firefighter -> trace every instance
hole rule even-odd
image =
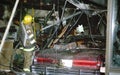
[[[20,35],[22,41],[23,47],[19,48],[23,50],[24,54],[24,65],[23,70],[26,71],[30,71],[30,66],[32,65],[32,61],[33,59],[32,58],[34,57],[33,54],[34,53],[36,40],[35,39],[32,25],[33,19],[34,18],[30,15],[29,14],[25,15],[25,16],[23,20],[21,25],[22,27],[22,31]]]

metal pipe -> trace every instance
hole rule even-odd
[[[71,18],[80,14],[81,14],[81,11],[80,11],[76,13],[67,17],[64,19],[61,20],[64,21]],[[54,24],[52,24],[41,29],[44,30],[51,27],[55,25],[58,25],[60,22],[61,21],[57,22]]]
[[[14,15],[19,2],[19,0],[16,0],[14,7],[12,11],[11,17],[10,18],[6,29],[3,37],[0,45],[0,53],[2,49],[6,38],[10,28]]]
[[[111,68],[109,67],[113,66],[112,63],[112,58],[114,47],[113,49],[113,44],[115,40],[115,37],[118,25],[116,24],[117,14],[117,9],[118,11],[117,7],[118,9],[117,4],[117,0],[108,0],[108,8],[107,21],[107,32],[106,45],[106,74],[104,75],[109,75],[110,70]]]

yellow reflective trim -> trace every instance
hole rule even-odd
[[[27,72],[30,72],[30,70],[31,69],[27,68],[22,69]]]
[[[22,49],[24,51],[32,51],[36,48],[34,47],[28,49],[21,47],[19,48]]]
[[[34,38],[33,40],[30,41],[30,44],[34,44],[36,42]]]

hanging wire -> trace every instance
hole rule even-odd
[[[75,19],[75,17],[72,17],[71,20],[69,21],[70,24],[72,23],[72,21],[74,22],[75,20],[74,20]],[[65,37],[68,35],[71,30],[71,28],[68,30],[66,34]],[[76,11],[77,9],[74,10],[73,14],[75,14]],[[72,26],[74,26],[72,25]],[[74,20],[74,21],[73,20]]]
[[[44,47],[42,48],[45,49],[53,38],[56,33],[58,30],[61,23],[63,19],[64,14],[66,5],[67,4],[67,0],[66,0],[64,5],[61,17],[60,21],[57,27],[51,36],[49,40],[48,38],[48,40]]]
[[[88,27],[89,27],[90,35],[91,38],[94,43],[94,46],[96,44],[94,39],[92,35],[91,25],[90,22],[89,17],[90,15],[86,13],[87,17]],[[106,24],[102,18],[102,17],[103,16],[99,15],[100,13],[95,14],[98,15],[101,17],[101,19],[105,25],[106,25]],[[92,9],[92,11],[100,11],[100,9]],[[106,12],[108,10],[101,10],[102,12]],[[80,10],[85,12],[87,11],[85,10]],[[83,0],[82,3],[84,3]],[[84,6],[86,7],[85,4]]]
[[[61,24],[62,21],[64,16],[65,8],[67,4],[67,0],[66,0],[63,8],[61,17],[59,25],[60,24]]]
[[[105,28],[106,28],[106,24],[104,20],[103,21],[103,16],[102,16],[99,14],[97,14],[101,19],[102,22]],[[106,30],[104,30],[104,34],[106,34]]]
[[[56,33],[57,31],[56,29],[51,36],[48,37],[50,37],[47,42],[43,48],[44,49],[47,47],[52,40],[52,39]],[[53,5],[53,9],[52,12],[54,12],[55,8],[54,9],[55,5]]]
[[[67,36],[76,24],[77,24],[83,13],[83,11],[79,16],[75,23],[73,24],[66,34],[66,36]]]
[[[106,22],[105,22],[100,14],[97,14],[101,19],[104,25],[106,25]]]
[[[89,30],[89,32],[91,39],[94,43],[94,46],[96,44],[95,40],[93,38],[92,34],[91,25],[89,20],[89,16],[86,14],[87,15],[87,19]]]

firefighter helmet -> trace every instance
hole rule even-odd
[[[23,23],[26,25],[30,25],[31,24],[33,20],[32,16],[27,14],[27,16],[26,14],[23,20]]]

